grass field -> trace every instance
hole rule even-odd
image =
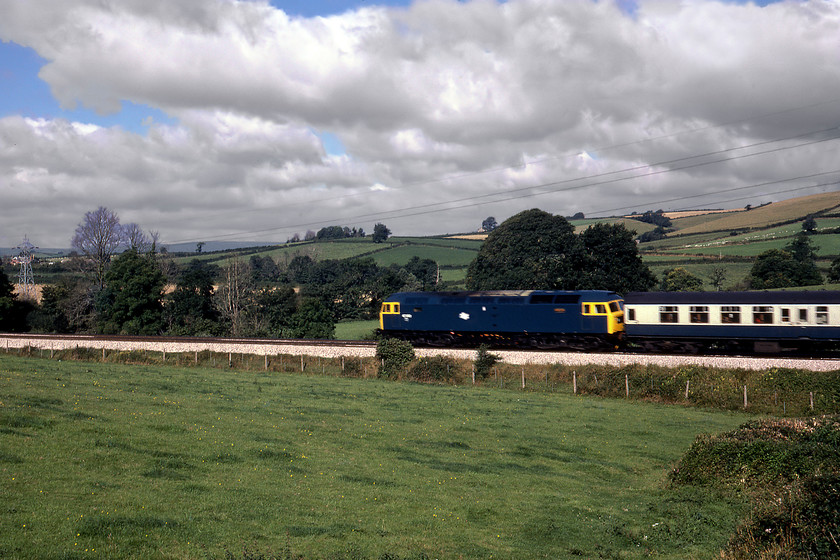
[[[284,558],[645,558],[715,558],[745,510],[745,504],[699,488],[666,489],[667,472],[699,433],[729,430],[745,421],[745,415],[671,406],[480,387],[437,386],[298,374],[241,372],[237,370],[65,362],[0,355],[0,509],[0,558],[225,558],[255,558],[255,551]]]

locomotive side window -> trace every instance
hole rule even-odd
[[[741,311],[740,306],[722,306],[721,311],[721,323],[728,324],[739,324],[741,321]]]
[[[660,318],[660,323],[678,323],[678,306],[659,306]]]
[[[773,323],[773,311],[772,307],[768,306],[753,306],[753,324],[769,324]]]
[[[605,314],[606,312],[606,306],[603,304],[598,304],[595,306],[596,308],[597,313],[601,314]]]
[[[690,306],[690,323],[709,323],[709,313],[708,306]]]
[[[828,324],[828,307],[824,306],[818,306],[816,309],[816,324]]]
[[[781,311],[781,322],[784,323],[789,323],[790,321],[790,309],[786,308],[782,308]]]

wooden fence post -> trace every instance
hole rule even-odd
[[[625,386],[626,398],[630,399],[629,398],[629,374],[625,374]]]
[[[525,377],[524,366],[522,366],[521,371],[521,388],[524,389],[525,389],[526,384],[525,381]]]
[[[809,393],[810,399],[810,408],[812,412],[814,409],[814,393],[812,392]]]
[[[577,394],[577,386],[576,371],[573,370],[573,394]]]
[[[689,396],[689,385],[690,381],[688,380],[686,381],[685,396],[685,400],[688,400]]]
[[[744,409],[748,409],[748,402],[747,387],[745,384],[743,387],[743,405]]]

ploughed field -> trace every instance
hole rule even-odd
[[[746,420],[743,414],[488,387],[457,387],[271,372],[54,361],[0,353],[0,558],[224,558],[261,554],[287,558],[577,558],[606,557],[713,558],[726,543],[746,505],[706,489],[668,487],[668,473],[699,433],[729,431]]]

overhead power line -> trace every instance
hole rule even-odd
[[[486,204],[491,204],[561,192],[576,190],[681,171],[726,162],[775,153],[831,141],[840,138],[840,126],[828,128],[785,137],[742,145],[709,152],[585,176],[566,179],[456,199],[413,206],[396,210],[367,213],[343,218],[348,223],[364,219],[397,219],[473,207]],[[293,231],[299,229],[334,223],[334,219],[285,225],[282,227],[270,228],[214,236],[218,239],[233,238],[244,235],[252,235],[283,231]],[[715,157],[753,148],[815,136],[824,136],[819,138],[791,145],[772,148],[739,155],[731,155],[724,157]],[[812,177],[808,175],[781,180],[785,182]],[[716,158],[683,165],[678,164],[703,158]],[[665,168],[639,173],[635,172],[660,167]],[[195,240],[185,240],[172,243],[187,243]]]

